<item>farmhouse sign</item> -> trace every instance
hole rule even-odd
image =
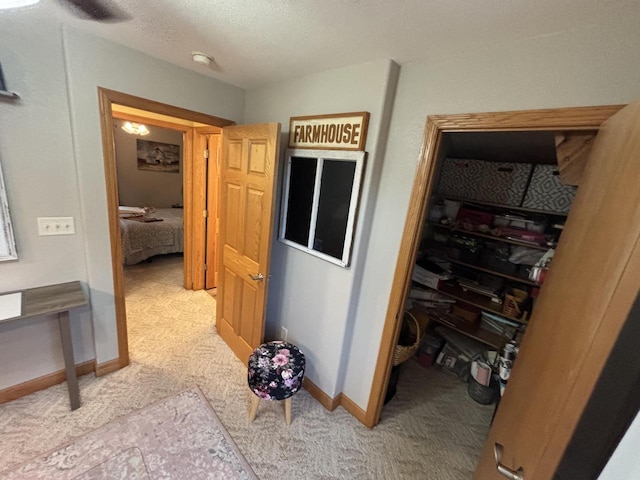
[[[369,112],[355,112],[351,113],[309,116],[290,117],[289,148],[300,148],[334,150],[348,150],[363,151],[365,147],[369,117]]]

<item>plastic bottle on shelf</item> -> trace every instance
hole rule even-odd
[[[503,395],[508,381],[510,377],[512,368],[518,352],[518,347],[515,341],[510,341],[503,347],[498,361],[500,384],[500,395]]]

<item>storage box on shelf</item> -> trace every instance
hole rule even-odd
[[[479,160],[446,158],[443,162],[442,171],[438,188],[438,192],[443,195],[458,197],[464,197],[472,199],[509,205],[520,205],[526,190],[532,166],[530,164],[518,163],[491,162]]]
[[[565,185],[561,182],[558,167],[554,165],[535,165],[533,173],[524,199],[522,205],[523,207],[562,212],[567,213],[570,209],[577,189],[575,186]]]
[[[466,321],[471,324],[475,324],[479,320],[481,312],[479,308],[475,307],[462,303],[457,303],[451,306],[451,313],[457,317],[462,319]]]
[[[465,199],[469,201],[480,202],[502,206],[518,207],[530,211],[553,212],[568,213],[577,189],[573,186],[562,184],[557,165],[495,162],[479,160],[446,158],[443,162],[442,172],[437,190],[440,195]]]

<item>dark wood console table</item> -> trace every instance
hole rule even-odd
[[[71,410],[75,410],[80,407],[80,399],[74,357],[69,316],[69,311],[75,308],[89,305],[79,281],[27,289],[15,292],[5,292],[0,295],[6,295],[20,293],[22,302],[20,315],[9,318],[0,319],[0,323],[14,322],[32,317],[57,314],[61,336],[62,344]]]

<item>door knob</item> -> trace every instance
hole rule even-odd
[[[249,274],[248,275],[252,280],[257,281],[261,281],[265,278],[264,277],[262,273],[258,273],[257,275],[253,275]]]
[[[496,463],[496,467],[498,472],[505,477],[511,480],[524,480],[524,472],[523,467],[519,467],[518,470],[512,470],[501,463],[504,448],[501,444],[496,442],[494,446],[494,452]]]

